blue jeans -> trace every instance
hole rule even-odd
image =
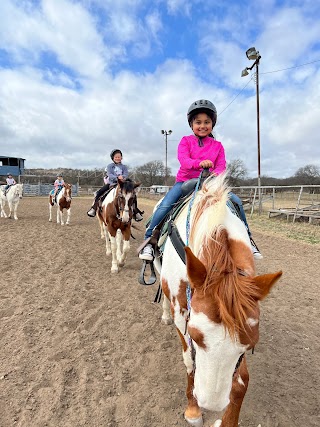
[[[240,213],[241,219],[245,225],[246,226],[249,237],[251,237],[251,233],[249,227],[243,207],[241,199],[235,194],[233,192],[229,192],[229,196],[231,201],[238,205]]]
[[[145,239],[151,236],[154,227],[157,226],[178,200],[182,194],[181,189],[183,182],[176,182],[174,185],[165,196],[162,201],[159,205],[154,213],[150,224],[146,231],[145,235]]]
[[[145,235],[145,239],[149,238],[152,234],[153,228],[157,226],[178,200],[182,194],[181,189],[183,182],[176,182],[166,195],[154,213],[148,228],[147,229]],[[234,193],[230,192],[229,194],[230,200],[239,206],[240,216],[246,227],[250,238],[251,237],[251,233],[247,222],[241,199]]]

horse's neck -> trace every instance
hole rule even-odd
[[[63,189],[56,195],[55,200],[57,204],[58,204],[62,197],[63,197],[64,189]]]
[[[111,190],[107,195],[103,202],[103,205],[107,205],[108,204],[116,201],[116,188],[112,189]]]

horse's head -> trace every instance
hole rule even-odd
[[[22,199],[23,195],[23,184],[16,184],[17,189],[17,193],[20,199]]]
[[[66,183],[65,183],[63,187],[64,187],[64,195],[66,199],[67,202],[70,202],[71,201],[72,191],[72,184]]]
[[[117,204],[120,218],[122,222],[127,223],[132,219],[133,213],[133,204],[136,197],[135,189],[142,184],[140,183],[136,183],[128,178],[124,180],[118,180],[118,185],[116,191],[115,200]]]

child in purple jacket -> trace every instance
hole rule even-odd
[[[174,185],[165,196],[155,212],[145,234],[145,240],[151,236],[154,227],[158,225],[165,216],[182,195],[181,187],[184,182],[193,178],[198,178],[203,168],[209,168],[212,175],[218,175],[226,170],[226,163],[224,147],[220,142],[214,139],[211,132],[216,123],[217,117],[217,111],[213,103],[207,100],[197,100],[189,107],[187,115],[188,122],[194,134],[182,138],[178,146],[178,159],[180,163],[180,167],[176,176],[176,181]],[[152,261],[154,257],[154,251],[151,244],[147,244],[139,254],[139,258],[143,260]],[[235,194],[230,193],[231,200],[238,204],[242,219],[246,226],[250,237],[251,235],[246,219],[241,200]],[[255,258],[262,258],[262,256],[254,244],[251,248]]]
[[[97,191],[95,197],[93,204],[87,213],[88,217],[92,217],[96,216],[96,212],[98,207],[100,198],[113,186],[117,185],[118,180],[125,180],[128,176],[128,169],[126,165],[122,164],[122,151],[119,149],[115,149],[111,151],[110,156],[112,163],[109,164],[106,169],[108,179],[104,180],[104,186]],[[137,201],[136,196],[133,203],[133,209],[134,217],[135,221],[139,221],[143,220],[143,216],[141,215],[145,212],[139,210],[137,206]]]

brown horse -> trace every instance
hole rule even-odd
[[[101,226],[104,230],[106,245],[106,254],[108,255],[112,254],[112,261],[111,272],[116,274],[119,270],[119,267],[123,267],[127,255],[130,249],[130,241],[133,212],[133,205],[135,197],[136,197],[135,190],[141,183],[136,183],[128,178],[124,181],[118,180],[117,186],[110,191],[103,202],[101,207],[98,211],[98,218]]]
[[[53,189],[49,194],[49,221],[52,222],[52,207],[56,205],[57,207],[57,224],[61,223],[61,225],[64,225],[63,212],[65,208],[67,212],[67,218],[66,225],[70,225],[71,207],[72,184],[65,183],[62,188],[58,195],[54,199],[53,193]]]
[[[259,337],[259,301],[266,297],[273,286],[281,276],[282,272],[257,276],[247,231],[242,221],[227,208],[228,190],[222,175],[214,179],[209,178],[205,183],[203,189],[196,194],[192,208],[186,206],[180,213],[175,225],[183,241],[190,243],[185,248],[186,265],[180,258],[170,239],[166,242],[161,267],[156,257],[155,265],[161,273],[161,283],[164,294],[162,321],[169,324],[172,316],[183,346],[183,358],[187,371],[187,407],[185,411],[185,418],[190,425],[198,427],[203,425],[201,408],[213,411],[225,411],[223,417],[214,423],[214,427],[237,427],[241,406],[248,387],[249,377],[245,353],[257,344]]]

